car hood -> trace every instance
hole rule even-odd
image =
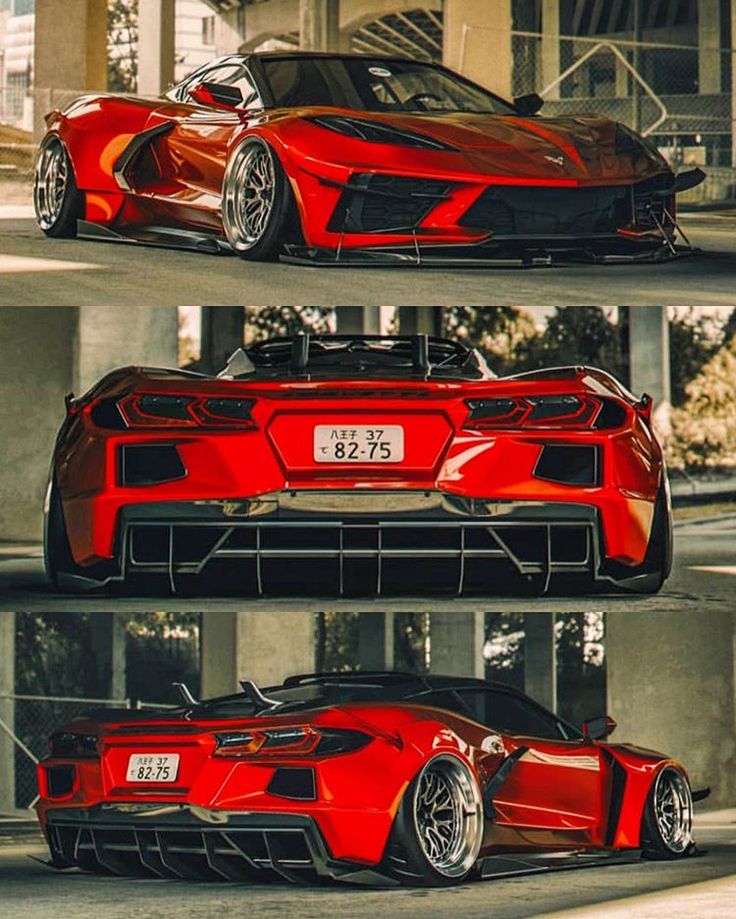
[[[532,175],[544,180],[585,179],[601,178],[626,180],[670,171],[665,160],[643,144],[633,144],[631,152],[616,153],[617,124],[609,119],[596,116],[571,116],[554,118],[466,113],[380,113],[320,107],[292,110],[291,115],[304,119],[333,115],[377,122],[437,140],[463,154],[478,169],[516,176]]]

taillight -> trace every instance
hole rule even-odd
[[[52,756],[73,759],[94,759],[99,757],[97,736],[95,735],[60,731],[53,734],[49,741],[49,749]]]
[[[216,397],[147,393],[136,393],[117,400],[107,399],[96,404],[91,411],[92,420],[99,426],[112,429],[161,428],[198,428],[202,427],[252,429],[257,427],[251,415],[254,400],[230,397]]]
[[[561,394],[536,396],[472,399],[465,401],[470,411],[464,427],[483,430],[528,427],[537,429],[554,428],[573,428],[608,429],[621,426],[627,418],[626,408],[616,400],[584,394]]]
[[[322,729],[307,727],[291,727],[246,732],[215,733],[216,746],[213,755],[228,757],[266,756],[270,755],[315,756],[334,755],[356,751],[365,746],[373,739],[371,735],[356,730],[344,729]]]

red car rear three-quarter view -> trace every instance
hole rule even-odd
[[[331,879],[355,883],[441,886],[479,878],[640,858],[673,859],[692,853],[692,802],[708,795],[707,789],[692,794],[684,768],[665,755],[606,740],[616,725],[609,717],[593,718],[577,730],[513,688],[477,679],[380,672],[297,675],[265,691],[244,679],[241,693],[198,703],[181,683],[182,707],[166,711],[101,711],[73,720],[51,738],[50,753],[38,766],[40,797],[37,808],[55,868],[143,876],[310,882]]]
[[[651,141],[617,122],[596,116],[541,117],[542,98],[532,93],[509,103],[441,65],[401,58],[288,52],[226,56],[202,67],[160,99],[102,94],[81,96],[64,110],[50,112],[36,171],[35,204],[38,224],[48,236],[69,237],[79,234],[110,240],[130,240],[214,252],[228,251],[256,261],[283,258],[313,264],[544,264],[569,259],[613,261],[668,258],[691,250],[677,223],[675,197],[706,178],[698,167],[676,175]]]
[[[67,415],[56,442],[46,502],[45,551],[48,574],[57,585],[74,589],[119,584],[175,591],[221,590],[243,596],[273,595],[347,597],[459,595],[614,589],[656,592],[669,574],[671,562],[671,510],[663,455],[651,428],[651,399],[635,397],[607,373],[588,367],[560,367],[497,379],[477,351],[455,341],[425,336],[299,335],[262,342],[236,352],[217,377],[175,369],[128,367],[112,371],[82,397],[67,399]]]

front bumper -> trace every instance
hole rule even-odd
[[[77,867],[88,871],[129,875],[209,880],[235,880],[262,883],[275,880],[302,883],[326,878],[354,883],[389,883],[376,870],[333,858],[314,817],[298,814],[213,811],[184,804],[120,804],[82,808],[52,808],[47,811],[45,829],[53,868]]]
[[[587,586],[611,586],[614,581],[607,570],[604,534],[599,508],[592,504],[556,501],[500,501],[465,498],[436,491],[366,492],[282,491],[251,499],[138,503],[124,506],[119,514],[115,561],[119,573],[111,581],[154,580],[176,592],[188,589],[186,584],[210,582],[215,589],[245,596],[291,596],[352,597],[417,595],[482,596],[524,592],[544,593],[558,585],[568,587],[571,580],[583,581]],[[610,511],[616,530],[632,512],[622,501]]]

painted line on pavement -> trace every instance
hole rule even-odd
[[[27,257],[0,254],[0,274],[8,274],[65,271],[80,271],[100,269],[107,266],[89,263]]]

